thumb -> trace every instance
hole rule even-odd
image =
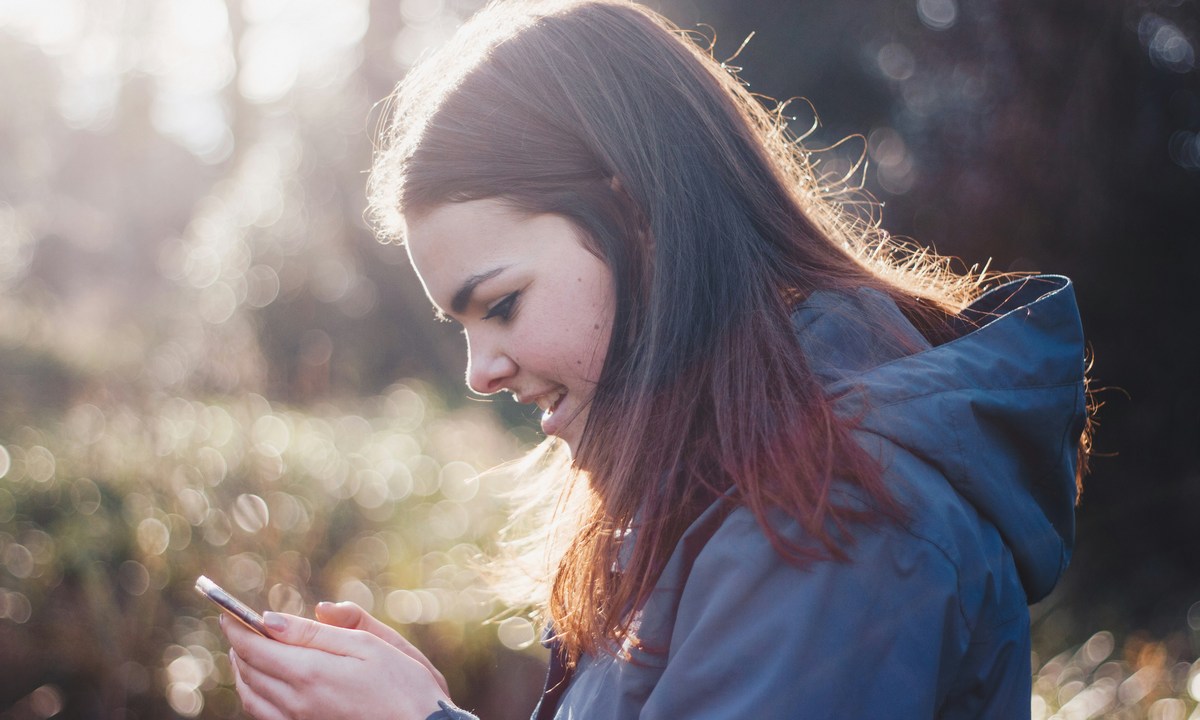
[[[274,612],[267,612],[263,614],[264,623],[271,632],[271,638],[289,645],[307,647],[338,655],[363,658],[369,647],[369,642],[376,641],[370,635],[356,630],[337,627],[294,615]]]
[[[333,603],[329,602],[320,602],[315,609],[316,619],[321,622],[339,627],[353,629],[364,629],[363,624],[368,615],[361,607],[354,603],[348,602]]]
[[[366,631],[401,649],[408,645],[407,641],[393,628],[379,620],[355,603],[347,601],[336,603],[322,602],[317,605],[315,612],[317,620],[324,623],[342,628]]]
[[[321,602],[316,606],[316,616],[319,621],[337,627],[368,632],[385,641],[420,663],[428,669],[444,692],[448,692],[447,684],[443,675],[424,654],[392,627],[380,621],[355,603],[346,601],[337,603]]]

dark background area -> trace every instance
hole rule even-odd
[[[146,554],[131,508],[192,459],[156,453],[154,423],[179,402],[271,404],[326,419],[386,393],[400,379],[415,378],[431,408],[471,412],[472,435],[439,463],[497,433],[475,416],[482,411],[525,443],[533,437],[531,414],[502,400],[481,408],[463,397],[461,343],[453,327],[436,324],[400,249],[377,244],[363,220],[365,175],[383,99],[416,57],[480,4],[475,0],[319,3],[225,0],[38,3],[31,0],[0,7],[0,449],[0,561],[0,665],[0,717],[42,717],[37,708],[113,707],[111,683],[155,699],[128,706],[127,717],[166,713],[154,673],[170,633],[157,630],[105,671],[114,651],[72,664],[48,651],[35,660],[10,654],[43,643],[54,619],[94,605],[75,557],[102,576],[139,568],[164,591],[150,611],[114,579],[119,616],[140,612],[160,625],[196,608],[183,599],[188,579]],[[1100,408],[1092,467],[1078,512],[1077,551],[1063,585],[1033,610],[1036,650],[1047,655],[1072,648],[1102,630],[1189,663],[1200,655],[1200,393],[1195,288],[1200,279],[1200,18],[1195,0],[864,0],[857,2],[664,0],[650,5],[713,41],[715,57],[730,59],[753,91],[790,103],[797,134],[821,119],[807,141],[826,173],[841,176],[864,154],[868,164],[855,175],[889,230],[974,266],[1065,274],[1073,278],[1094,363],[1091,376]],[[466,668],[457,680],[483,708],[510,705],[541,678],[535,655],[481,649],[470,636],[429,624],[418,631]],[[101,470],[94,451],[70,460],[92,407],[117,434],[117,417],[138,416],[121,471]],[[385,526],[349,507],[319,552]],[[77,517],[83,485],[98,488],[112,522],[96,531],[96,516]],[[230,697],[205,685],[205,716],[230,715]],[[77,519],[95,535],[86,554],[62,537]],[[38,559],[39,532],[58,541],[60,556]],[[230,460],[230,478],[277,487]],[[27,549],[45,574],[14,571]],[[53,450],[47,476],[37,465],[39,448]]]
[[[1164,634],[1186,630],[1186,611],[1200,596],[1200,543],[1195,530],[1200,513],[1200,392],[1195,287],[1200,278],[1200,85],[1193,56],[1200,20],[1194,2],[966,2],[956,3],[675,3],[666,9],[680,24],[704,21],[719,29],[716,55],[732,54],[748,32],[757,32],[736,62],[754,90],[776,98],[805,97],[816,107],[824,124],[816,137],[825,144],[887,126],[897,131],[913,161],[912,178],[889,186],[908,191],[896,194],[880,183],[878,153],[865,185],[883,204],[883,227],[971,264],[991,262],[991,269],[1061,273],[1073,278],[1094,362],[1092,376],[1100,409],[1093,464],[1078,513],[1078,548],[1064,588],[1047,606],[1067,605],[1086,624]],[[1173,28],[1190,40],[1177,63],[1166,49]],[[941,30],[921,10],[954,21]]]

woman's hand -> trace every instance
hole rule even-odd
[[[316,606],[316,617],[321,622],[343,628],[367,631],[387,642],[419,662],[428,669],[444,693],[448,694],[448,688],[444,677],[420,651],[394,629],[372,616],[355,603],[346,601],[338,603],[322,602]]]
[[[393,630],[353,605],[324,606],[317,615],[334,623],[328,624],[290,615],[267,612],[264,617],[274,639],[265,638],[222,616],[221,625],[231,645],[230,657],[244,710],[258,720],[318,720],[387,718],[424,720],[439,710],[438,701],[450,702],[441,676],[420,652]]]

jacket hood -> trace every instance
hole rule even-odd
[[[1059,276],[1035,276],[1011,282],[987,292],[961,314],[951,341],[932,348],[886,295],[873,290],[814,293],[792,316],[799,341],[811,368],[834,399],[839,414],[856,420],[859,431],[881,437],[923,459],[948,479],[953,488],[997,528],[1012,553],[1029,602],[1035,602],[1050,592],[1067,566],[1073,545],[1078,444],[1086,419],[1083,334],[1070,280]]]

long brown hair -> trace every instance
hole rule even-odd
[[[778,553],[794,563],[845,559],[854,524],[898,521],[905,514],[881,481],[878,465],[851,437],[853,419],[837,416],[801,352],[788,316],[813,291],[873,288],[888,294],[930,338],[977,292],[975,279],[954,274],[936,256],[909,252],[866,219],[848,211],[818,182],[808,155],[791,135],[779,114],[764,106],[706,51],[657,14],[622,0],[565,2],[508,2],[491,5],[462,27],[450,44],[415,68],[394,96],[395,108],[370,180],[374,217],[384,237],[403,237],[403,214],[419,214],[447,202],[498,197],[529,213],[559,213],[579,226],[588,245],[612,270],[616,308],[610,345],[571,474],[559,477],[560,517],[569,528],[554,552],[545,607],[569,656],[613,650],[631,630],[631,611],[645,601],[679,537],[700,512],[722,495],[752,511]],[[781,510],[805,528],[812,543],[790,543],[767,522],[769,509]],[[854,487],[866,504],[853,509],[834,501],[835,478]]]

